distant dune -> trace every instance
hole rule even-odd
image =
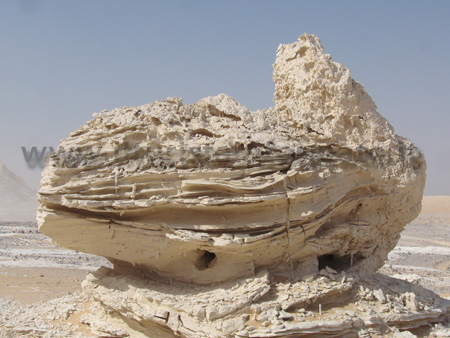
[[[38,205],[37,198],[37,192],[31,188],[18,176],[8,169],[5,165],[0,162],[0,221],[21,221],[19,222],[35,221],[36,217],[36,209]]]
[[[422,209],[421,213],[423,214],[434,213],[445,213],[449,212],[450,214],[450,196],[424,196],[423,198],[422,205]]]

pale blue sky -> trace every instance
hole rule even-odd
[[[425,154],[428,164],[426,195],[450,195],[450,23],[450,1],[186,1],[26,0],[1,0],[0,5],[0,113],[0,160],[35,188],[39,186],[40,170],[27,168],[20,146],[57,146],[60,140],[91,118],[92,113],[121,106],[135,106],[171,96],[183,97],[185,103],[192,103],[205,96],[227,93],[251,109],[266,108],[273,104],[272,66],[278,44],[294,42],[303,33],[313,33],[320,37],[327,53],[350,69],[355,79],[363,84],[378,106],[379,112],[389,120],[398,134],[410,138]]]

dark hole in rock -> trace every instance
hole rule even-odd
[[[430,334],[431,333],[432,327],[428,325],[424,325],[417,328],[414,328],[405,330],[401,330],[399,331],[403,332],[407,331],[418,337],[428,337]]]
[[[211,267],[216,258],[216,257],[215,253],[209,251],[203,250],[198,250],[198,257],[195,262],[195,267],[199,270],[205,270]]]
[[[318,257],[319,267],[319,271],[326,268],[327,266],[337,271],[347,271],[357,263],[364,258],[360,255],[356,254],[352,255],[338,256],[331,254],[326,254]]]
[[[209,137],[212,138],[216,136],[217,136],[208,130],[204,128],[201,128],[191,131],[191,135],[196,136],[196,135]]]

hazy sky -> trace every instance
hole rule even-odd
[[[206,96],[226,93],[251,109],[266,108],[273,105],[272,66],[279,43],[291,43],[305,32],[319,35],[327,53],[350,69],[354,78],[363,84],[378,106],[379,112],[389,120],[398,134],[409,138],[424,152],[428,165],[425,195],[450,195],[450,5],[450,1],[209,1],[160,1],[52,0],[1,0],[0,5],[0,145],[0,161],[23,178],[35,189],[39,186],[40,168],[29,169],[20,148],[53,146],[91,118],[92,113],[123,106],[135,106],[172,96],[182,97],[185,103],[192,103]]]

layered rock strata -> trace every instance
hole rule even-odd
[[[38,212],[39,229],[65,247],[106,257],[114,264],[112,280],[129,286],[140,280],[143,286],[115,292],[110,277],[103,276],[86,281],[88,291],[106,307],[151,328],[160,327],[170,336],[177,332],[186,337],[197,337],[194,326],[208,337],[233,336],[242,325],[210,325],[217,319],[235,320],[236,315],[254,316],[243,311],[271,293],[270,307],[277,305],[290,319],[298,318],[289,312],[305,307],[310,297],[319,297],[316,291],[287,293],[286,299],[274,289],[274,280],[284,280],[288,289],[326,268],[359,276],[369,275],[377,270],[395,245],[404,226],[419,214],[426,166],[422,153],[407,139],[397,136],[387,121],[377,112],[375,104],[360,84],[352,79],[349,70],[326,55],[317,37],[305,34],[292,44],[279,46],[274,67],[275,107],[253,112],[223,93],[186,106],[176,97],[133,108],[123,108],[94,114],[94,118],[62,141],[57,151],[49,157],[44,171],[39,194],[41,206]],[[249,287],[233,286],[223,296],[229,304],[218,310],[207,310],[213,294],[240,280]],[[252,337],[285,337],[299,333],[302,329],[276,334],[270,323],[263,333],[252,333]],[[191,288],[196,298],[200,293],[206,302],[196,307],[190,305],[190,292],[183,298],[177,290]],[[329,290],[329,297],[354,290],[353,283],[344,282]],[[136,297],[148,305],[128,306],[127,297]],[[343,327],[330,322],[330,333],[343,331]],[[169,289],[163,285],[174,282]],[[349,320],[349,329],[355,325]]]
[[[330,268],[323,269],[314,277],[298,281],[273,279],[267,271],[253,277],[240,279],[215,285],[193,285],[176,281],[169,283],[155,279],[145,279],[119,274],[105,267],[88,276],[83,283],[84,290],[94,301],[89,311],[82,319],[99,337],[167,338],[171,337],[198,338],[250,337],[257,338],[313,337],[318,338],[340,337],[344,338],[361,337],[417,337],[408,331],[449,320],[450,300],[442,299],[432,292],[412,283],[380,275],[374,275],[369,279],[363,279],[352,273],[338,272]],[[433,335],[428,337],[449,337],[445,335]],[[397,335],[400,331],[406,331],[405,336]]]

